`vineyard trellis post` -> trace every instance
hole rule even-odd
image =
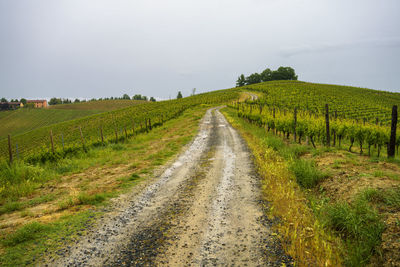
[[[149,123],[149,129],[151,132],[152,129],[151,120],[150,117],[148,121]]]
[[[294,142],[296,142],[296,134],[297,118],[297,109],[295,106],[294,111],[294,127],[293,131],[295,132],[293,132]]]
[[[83,135],[82,130],[80,125],[79,128],[82,144],[84,149],[85,149],[85,144]]]
[[[336,131],[337,130],[333,129],[333,146],[336,146]],[[334,116],[335,122],[336,124],[337,118],[337,112],[335,109]]]
[[[11,164],[13,161],[12,149],[11,142],[11,136],[12,135],[8,134],[8,142],[9,158]]]
[[[128,138],[127,129],[126,131],[126,126],[124,126],[125,137],[126,141]]]
[[[329,148],[330,144],[330,135],[329,118],[329,106],[327,103],[325,106],[325,111],[326,115],[325,113],[326,127],[326,144]]]
[[[395,153],[396,134],[397,123],[398,115],[397,109],[397,105],[394,105],[392,108],[392,115],[391,126],[391,130],[390,141],[388,147],[388,157],[394,157]]]
[[[53,133],[51,129],[50,131],[50,139],[52,151],[53,155],[55,153],[54,148]]]
[[[101,125],[100,127],[100,132],[101,136],[102,146],[104,146],[104,142],[103,129]]]
[[[21,159],[19,158],[19,154],[18,143],[16,143],[16,156],[17,160]]]
[[[63,133],[61,133],[61,137],[63,150],[65,150],[64,143],[64,138]]]
[[[117,127],[115,127],[115,131],[116,143],[118,143],[118,131]]]

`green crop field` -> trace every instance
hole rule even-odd
[[[400,93],[395,93],[355,87],[310,83],[296,81],[274,81],[244,86],[240,88],[251,90],[263,93],[263,97],[257,103],[269,106],[273,106],[277,108],[291,110],[296,107],[300,110],[305,110],[312,113],[322,114],[325,109],[325,104],[329,104],[332,114],[336,113],[338,117],[369,121],[375,124],[377,117],[379,122],[388,123],[391,117],[391,106],[400,104]]]
[[[16,158],[25,159],[42,157],[54,151],[50,146],[50,132],[52,132],[54,147],[55,152],[63,153],[72,149],[73,150],[78,147],[94,145],[110,141],[117,141],[122,138],[136,134],[137,132],[148,131],[148,128],[162,124],[163,122],[176,117],[188,108],[202,104],[213,104],[225,103],[237,98],[237,90],[221,90],[176,100],[157,102],[146,102],[142,104],[84,117],[78,119],[65,121],[57,124],[43,123],[42,127],[35,130],[12,136],[12,152]],[[0,158],[6,158],[8,154],[7,138],[0,140]],[[43,110],[44,113],[38,117],[46,117],[46,112],[60,112],[61,115],[68,110],[61,110],[52,109],[48,110]],[[74,110],[74,112],[84,112],[81,110]]]
[[[83,102],[77,103],[65,104],[55,105],[49,106],[49,109],[70,110],[86,110],[105,111],[109,111],[123,108],[139,104],[146,103],[146,101],[136,100],[99,100],[95,101]]]
[[[101,101],[94,101],[70,104],[63,104],[51,106],[46,109],[21,109],[10,111],[4,111],[0,112],[0,136],[0,140],[6,138],[8,134],[15,135],[21,134],[41,127],[51,125],[57,123],[75,119],[86,116],[127,107],[144,103],[146,101],[118,100],[103,100]]]

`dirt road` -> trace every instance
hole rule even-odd
[[[284,255],[276,238],[270,229],[264,210],[267,205],[261,198],[260,181],[255,172],[251,160],[251,156],[244,142],[238,134],[229,124],[218,109],[210,109],[201,122],[199,134],[183,154],[172,164],[163,170],[162,174],[150,181],[147,185],[117,199],[109,212],[87,236],[73,247],[67,250],[60,258],[53,261],[48,265],[71,266],[192,266],[282,266],[282,262],[289,266],[290,259]]]

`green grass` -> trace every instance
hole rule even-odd
[[[0,128],[0,140],[6,138],[9,133],[12,136],[20,134],[42,127],[50,125],[57,123],[75,119],[86,116],[98,113],[103,111],[87,110],[69,110],[47,109],[26,109],[22,108],[17,110],[11,111],[5,111],[6,116],[0,117],[0,125],[3,125]]]
[[[55,105],[49,106],[49,109],[68,110],[93,110],[97,112],[101,112],[114,110],[144,103],[146,103],[146,101],[133,100],[102,100],[100,101],[93,101],[65,104]]]
[[[322,173],[317,169],[314,161],[310,160],[301,159],[297,159],[292,161],[291,161],[289,165],[289,170],[291,170],[294,174],[296,178],[297,183],[304,188],[312,188],[316,186],[322,179],[326,177],[326,175]]]
[[[378,253],[377,248],[381,241],[381,236],[384,229],[384,224],[381,217],[375,208],[368,202],[371,192],[364,193],[361,194],[350,204],[346,202],[339,202],[332,204],[325,205],[322,214],[323,221],[325,222],[326,226],[337,232],[345,241],[345,253],[346,251],[345,264],[348,266],[361,266],[368,263],[371,255]],[[369,197],[365,197],[367,194]]]
[[[20,228],[15,232],[1,239],[0,242],[3,246],[5,250],[4,254],[0,255],[0,266],[22,266],[34,264],[36,265],[35,258],[46,255],[49,255],[50,251],[54,251],[62,247],[67,243],[77,239],[78,236],[84,234],[82,230],[89,226],[97,216],[101,215],[101,212],[86,211],[73,215],[75,216],[63,216],[58,222],[46,224],[35,222],[30,223]]]
[[[392,210],[400,207],[400,188],[392,188],[383,190],[371,189],[367,189],[358,194],[353,201],[349,203],[336,199],[330,199],[324,195],[324,189],[315,190],[318,183],[327,175],[318,170],[313,158],[327,153],[333,153],[340,152],[335,148],[320,148],[314,149],[310,147],[306,148],[297,144],[292,143],[288,145],[283,138],[265,132],[265,129],[249,124],[243,120],[240,121],[244,129],[262,141],[262,143],[273,149],[285,160],[288,167],[295,177],[297,182],[303,189],[303,193],[307,195],[308,205],[313,211],[315,216],[321,223],[325,231],[329,232],[333,232],[343,240],[342,246],[339,246],[342,253],[344,264],[348,266],[364,266],[368,264],[370,259],[373,255],[379,255],[379,247],[385,226],[383,220],[383,216],[379,214],[378,207],[386,206]],[[341,168],[343,164],[350,164],[359,165],[358,160],[358,155],[345,152],[346,158],[337,160],[332,164],[331,168]],[[376,171],[371,174],[366,174],[362,173],[358,176],[367,176],[372,179],[389,175],[385,172],[381,171]],[[233,117],[237,116],[234,110],[228,109],[227,113]],[[311,153],[312,159],[300,157],[306,153]],[[387,161],[384,158],[377,161]],[[367,165],[366,169],[370,170]]]
[[[62,246],[66,246],[81,229],[86,229],[85,221],[88,217],[79,213],[73,213],[78,210],[94,210],[97,214],[98,206],[107,205],[109,199],[129,190],[147,178],[147,174],[152,172],[155,166],[164,163],[179,152],[183,145],[190,141],[195,134],[198,126],[199,114],[204,114],[206,108],[196,108],[185,111],[180,117],[166,122],[163,126],[155,128],[148,133],[144,133],[117,144],[107,144],[103,146],[91,147],[85,153],[83,150],[53,162],[30,164],[19,160],[10,166],[5,161],[0,170],[0,185],[7,184],[7,190],[1,191],[0,212],[16,215],[29,222],[36,220],[37,211],[34,215],[30,208],[39,204],[49,202],[40,213],[51,215],[55,212],[72,213],[68,216],[54,222],[46,224],[30,223],[15,231],[12,235],[0,236],[0,250],[6,253],[0,255],[0,266],[16,266],[29,264],[37,264],[39,259],[44,255],[44,250],[47,254]],[[57,184],[61,181],[67,185],[74,173],[78,173],[95,166],[99,169],[105,168],[105,176],[109,169],[114,170],[115,165],[115,159],[129,172],[121,172],[120,176],[114,176],[113,180],[108,180],[102,184],[97,183],[91,184],[91,180],[84,177],[70,181],[79,184],[79,193],[73,195],[62,186],[58,189]],[[11,193],[25,184],[29,184],[30,190],[20,191]],[[113,182],[114,187],[103,189],[108,182]],[[83,214],[93,214],[92,212],[87,211]],[[66,179],[60,179],[66,174]]]
[[[113,110],[120,109],[131,106],[145,103],[145,101],[108,100],[101,101],[93,101],[80,103],[55,105],[49,107],[45,109],[43,108],[23,108],[11,111],[0,111],[0,125],[3,125],[0,129],[0,140],[7,137],[8,134],[15,135],[21,134],[38,128],[50,125],[91,115]]]

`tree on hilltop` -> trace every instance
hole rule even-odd
[[[297,80],[298,76],[295,73],[294,69],[290,67],[279,67],[278,70],[272,72],[272,80]]]
[[[178,91],[177,99],[181,99],[183,97],[181,91]]]
[[[264,82],[273,80],[272,79],[272,71],[268,68],[264,70],[260,75],[261,75],[261,80]]]
[[[236,82],[236,87],[240,87],[245,85],[246,83],[246,79],[244,75],[245,74],[241,74],[238,78]]]
[[[295,74],[295,70],[293,68],[289,67],[280,67],[274,71],[268,68],[264,70],[261,74],[257,73],[254,73],[246,77],[242,74],[239,76],[236,82],[236,87],[239,87],[244,85],[248,85],[256,83],[271,81],[276,80],[297,80],[298,76]]]
[[[246,85],[257,83],[260,83],[261,81],[261,75],[257,73],[254,73],[252,74],[246,78]]]

